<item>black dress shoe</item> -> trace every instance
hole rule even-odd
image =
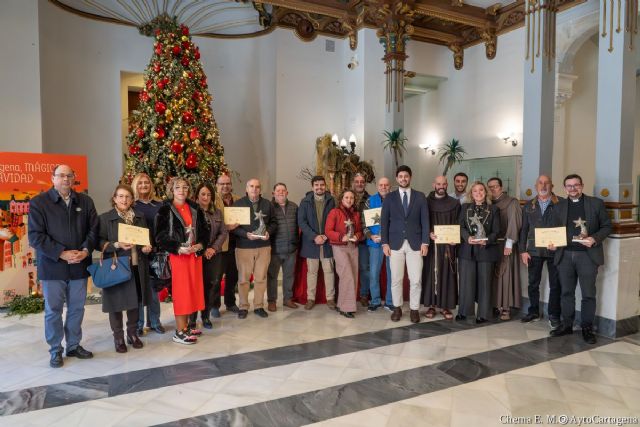
[[[207,329],[212,329],[213,327],[211,320],[208,318],[206,318],[202,320],[203,327]]]
[[[588,326],[590,327],[583,327],[582,330],[582,335],[585,342],[589,344],[596,344],[597,340],[592,327]]]
[[[114,342],[115,350],[118,353],[126,353],[128,350],[124,340],[124,338],[114,338]]]
[[[229,312],[235,313],[239,313],[241,311],[239,307],[237,305],[233,305],[225,309]]]
[[[264,318],[268,317],[268,313],[262,308],[260,308],[255,310],[254,309],[254,314],[255,314],[263,318]]]
[[[93,358],[93,353],[89,351],[84,349],[82,346],[78,345],[75,349],[71,350],[67,350],[66,355],[68,357],[76,357],[80,359],[89,359]]]
[[[487,322],[487,319],[481,317],[477,317],[479,318],[476,318],[476,324],[482,324]]]
[[[239,310],[238,313],[238,318],[240,319],[244,319],[246,318],[248,314],[248,310]]]
[[[554,329],[550,331],[550,335],[551,337],[555,337],[573,334],[573,328],[571,327],[565,327],[561,326],[561,327]]]
[[[62,353],[63,352],[59,351],[52,354],[51,353],[50,362],[50,367],[54,368],[58,368],[62,367],[64,363],[63,360]]]
[[[458,321],[462,321],[466,320],[466,315],[458,314],[455,316],[455,320]]]
[[[420,315],[418,310],[410,310],[410,321],[413,323],[419,323],[420,321]]]
[[[522,323],[526,323],[535,322],[539,320],[540,320],[540,316],[537,314],[531,313],[526,314],[521,320]]]
[[[152,328],[150,329],[159,334],[164,334],[166,331],[162,324],[160,324],[154,327],[150,327]],[[140,336],[140,334],[137,335]]]
[[[132,345],[133,348],[138,349],[143,348],[143,343],[139,338],[137,335],[127,335],[127,343],[131,345]]]
[[[402,316],[402,311],[400,307],[394,307],[393,312],[390,317],[391,321],[396,322],[400,320]]]

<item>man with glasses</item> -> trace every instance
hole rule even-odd
[[[596,308],[596,280],[599,266],[604,264],[603,242],[611,232],[611,223],[602,200],[598,198],[584,195],[582,178],[576,174],[570,174],[564,180],[564,186],[568,196],[566,200],[561,200],[554,211],[554,221],[556,226],[566,226],[567,246],[558,248],[550,245],[549,250],[556,250],[554,261],[558,268],[562,290],[561,305],[562,325],[550,332],[551,337],[572,334],[575,314],[575,290],[579,279],[582,296],[581,307],[581,324],[583,340],[590,344],[596,344],[596,338],[593,330]]]
[[[66,356],[82,359],[90,359],[94,355],[80,345],[82,334],[81,328],[87,291],[88,267],[92,261],[90,255],[97,244],[98,224],[98,217],[92,200],[88,195],[75,192],[72,188],[76,177],[70,166],[62,164],[55,167],[52,172],[53,187],[48,191],[34,197],[30,202],[28,225],[29,244],[36,250],[38,280],[41,280],[45,303],[45,338],[50,347],[50,366],[56,368],[63,367],[62,348],[62,338],[66,339]],[[63,324],[62,315],[65,301],[67,305],[66,319]]]

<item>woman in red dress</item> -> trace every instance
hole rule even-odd
[[[156,217],[155,230],[156,239],[159,250],[168,252],[172,275],[172,286],[173,306],[176,323],[176,331],[173,337],[174,342],[184,344],[195,344],[201,331],[188,328],[188,317],[191,313],[203,310],[205,305],[204,300],[202,264],[202,255],[209,236],[209,230],[202,210],[194,203],[188,200],[190,192],[190,185],[185,179],[177,177],[171,179],[167,187],[167,193],[168,199],[159,210]]]
[[[340,314],[348,318],[353,318],[356,311],[356,291],[358,276],[358,244],[363,237],[360,214],[354,208],[355,194],[352,190],[344,190],[338,200],[338,206],[329,212],[325,227],[325,233],[332,247],[336,269],[339,279],[339,290],[337,306]]]

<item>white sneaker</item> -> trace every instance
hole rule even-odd
[[[186,334],[182,331],[176,331],[173,337],[173,342],[186,345],[192,345],[196,343],[197,342],[197,338]]]

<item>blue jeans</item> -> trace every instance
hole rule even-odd
[[[87,290],[87,278],[74,280],[42,280],[42,286],[45,303],[45,338],[50,347],[50,354],[62,352],[63,348],[61,344],[64,337],[66,341],[66,352],[72,351],[77,348],[82,338],[81,326],[84,315]],[[62,316],[65,300],[67,305],[66,318],[63,324]]]
[[[160,314],[161,310],[158,295],[158,293],[151,289],[151,298],[148,302],[147,309],[147,315],[149,324],[151,328],[155,328],[161,325],[160,318]],[[145,322],[145,318],[144,307],[142,303],[140,303],[139,308],[139,316],[137,324],[138,329],[143,329]]]
[[[371,305],[381,305],[380,279],[380,272],[384,256],[383,251],[381,247],[373,247],[367,246],[369,258],[369,273],[370,283]],[[387,257],[386,264],[386,274],[387,280],[386,299],[385,304],[391,306],[393,305],[391,292],[390,267],[389,260]]]
[[[360,283],[360,297],[367,297],[369,293],[370,282],[369,271],[369,253],[368,246],[363,241],[358,247],[358,263]]]

